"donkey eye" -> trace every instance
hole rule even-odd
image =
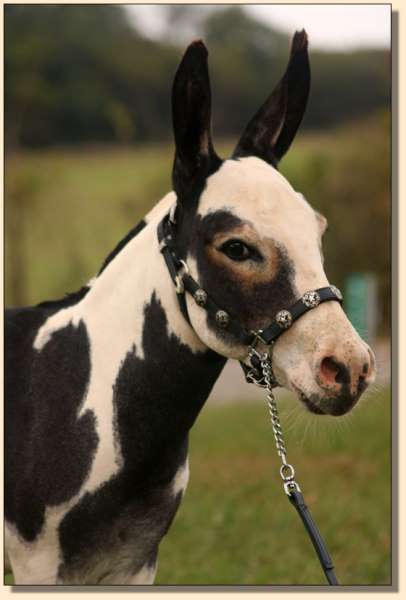
[[[220,251],[222,252],[231,259],[235,261],[244,261],[250,259],[258,260],[261,258],[258,252],[241,241],[239,240],[229,240],[220,247]]]

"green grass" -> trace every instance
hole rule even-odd
[[[161,545],[156,584],[324,584],[325,580],[313,549],[297,514],[283,493],[278,472],[279,468],[265,401],[264,405],[244,404],[206,407],[192,432],[190,459],[191,478],[183,503],[170,532]],[[282,423],[286,433],[289,460],[293,463],[308,505],[324,537],[335,564],[341,584],[390,584],[390,397],[387,391],[371,395],[348,418],[340,419],[305,416],[294,399],[283,400]],[[296,415],[296,423],[292,423],[292,410]]]
[[[313,549],[298,516],[283,492],[278,472],[279,467],[265,401],[218,406],[209,405],[204,409],[191,433],[190,454],[190,481],[183,501],[172,527],[160,546],[159,563],[156,584],[243,584],[272,584],[277,585],[326,584]],[[335,564],[340,583],[348,585],[389,584],[391,567],[390,496],[391,471],[390,452],[390,391],[368,393],[350,415],[344,418],[315,417],[304,413],[292,397],[283,398],[280,403],[281,420],[286,436],[289,460],[293,463],[307,503],[324,537]],[[12,584],[12,576],[6,575],[6,585]]]

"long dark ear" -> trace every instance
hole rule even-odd
[[[293,38],[288,66],[282,78],[270,96],[249,123],[233,153],[233,157],[238,157],[254,155],[266,161],[275,166],[289,148],[299,126],[305,111],[310,87],[310,68],[308,54],[308,41],[306,32],[302,30],[301,32],[296,32]]]
[[[176,149],[172,176],[174,189],[181,202],[185,200],[188,193],[200,182],[204,182],[205,178],[217,169],[220,161],[213,148],[211,137],[211,95],[207,61],[208,53],[206,48],[202,41],[195,41],[187,49],[175,75],[172,94],[173,125]]]

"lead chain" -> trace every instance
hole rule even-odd
[[[261,356],[261,364],[267,391],[267,400],[277,452],[281,459],[282,464],[280,468],[280,475],[283,481],[285,493],[289,496],[292,489],[295,489],[300,492],[300,488],[294,478],[295,474],[293,466],[287,462],[286,455],[287,453],[276,402],[273,392],[272,386],[273,376],[271,362],[267,352]]]

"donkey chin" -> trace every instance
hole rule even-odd
[[[298,392],[298,396],[307,409],[311,412],[318,415],[325,415],[340,416],[349,412],[355,405],[368,384],[364,383],[360,383],[357,391],[354,395],[350,390],[343,390],[337,395],[327,395],[324,391],[310,393]]]

